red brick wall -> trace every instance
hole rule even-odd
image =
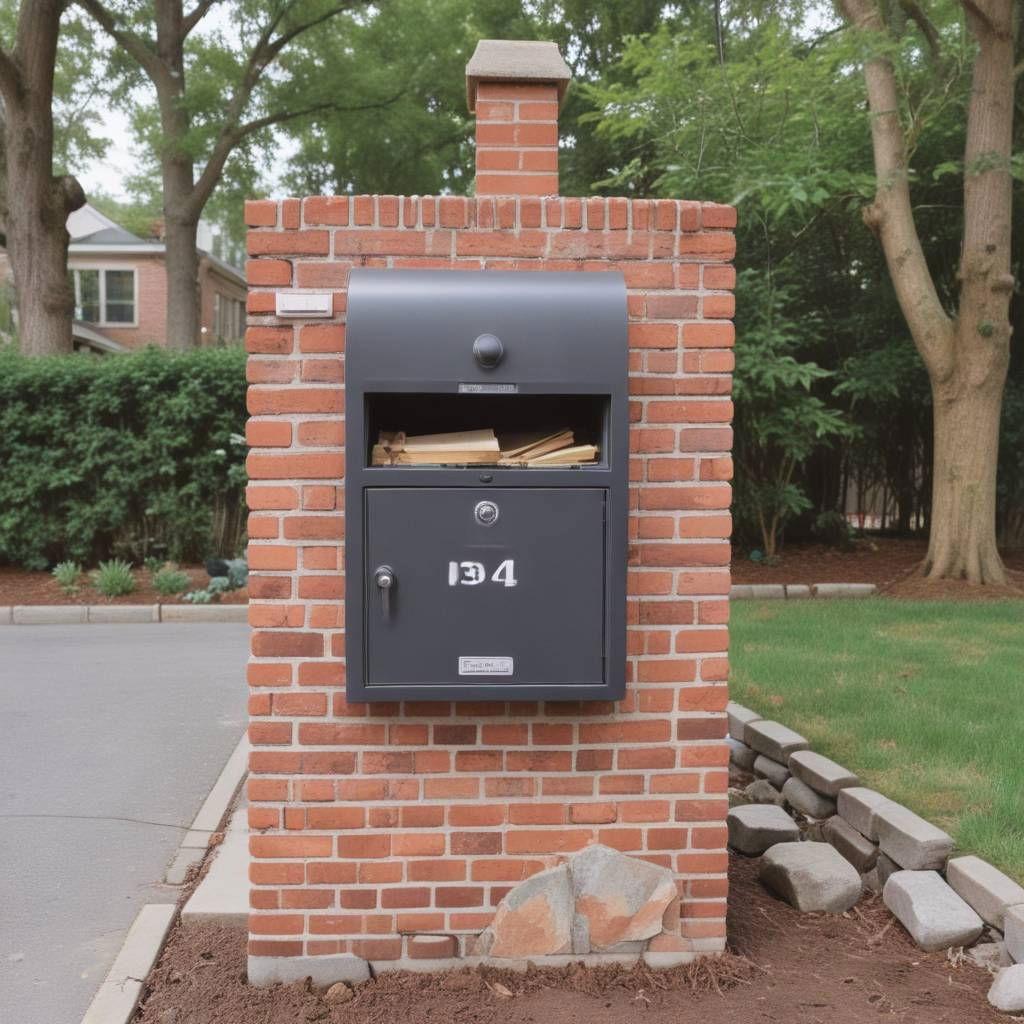
[[[348,952],[383,961],[413,952],[411,933],[455,934],[461,942],[486,927],[499,900],[513,884],[595,840],[676,870],[681,898],[679,937],[660,945],[664,951],[721,950],[725,936],[727,769],[726,731],[730,502],[734,210],[724,206],[667,200],[358,196],[249,202],[249,474],[252,655],[249,670],[252,753],[248,789],[252,835],[250,952],[255,955],[315,955]],[[345,289],[350,268],[354,266],[623,271],[630,292],[631,471],[627,697],[618,703],[421,703],[349,705],[345,698],[343,534]],[[274,319],[274,288],[333,289],[335,313],[330,322],[294,323]]]

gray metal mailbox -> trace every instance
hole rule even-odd
[[[347,692],[349,701],[618,699],[624,695],[628,463],[626,293],[622,274],[605,272],[528,272],[355,269],[350,277],[346,343],[346,628]],[[536,435],[565,426],[592,452],[593,462],[565,465],[460,463],[374,465],[374,447],[382,436],[427,435],[492,428],[498,437]]]

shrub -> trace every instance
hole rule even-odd
[[[177,569],[165,568],[160,570],[153,575],[153,586],[162,596],[169,597],[187,590],[191,581],[187,573]]]
[[[78,588],[78,582],[82,572],[82,567],[75,561],[64,561],[57,564],[53,569],[52,574],[65,594],[73,594]]]
[[[108,561],[101,562],[92,575],[93,585],[97,591],[104,596],[111,597],[121,596],[132,592],[135,587],[135,583],[130,563],[119,559],[113,559]]]
[[[153,348],[122,356],[26,358],[7,348],[0,353],[0,560],[39,569],[68,558],[89,564],[115,556],[141,562],[148,557],[182,560],[237,553],[244,519],[245,354],[239,347],[170,352]]]

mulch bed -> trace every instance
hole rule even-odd
[[[66,594],[50,573],[0,566],[0,606],[21,605],[80,605],[181,603],[180,595],[165,597],[153,588],[149,572],[144,569],[134,569],[135,590],[127,595],[111,598],[101,595],[92,585],[89,573],[84,573],[74,594]],[[204,566],[182,565],[181,569],[189,575],[191,590],[204,589],[210,580]],[[220,603],[243,604],[248,600],[247,590],[241,589],[223,595]]]
[[[757,861],[734,857],[730,868],[731,886],[728,928],[732,953],[721,959],[666,971],[638,968],[535,968],[524,974],[496,968],[467,969],[439,974],[386,973],[356,988],[355,997],[340,1005],[326,1002],[322,993],[303,983],[260,989],[246,985],[245,935],[239,930],[213,925],[178,925],[148,982],[138,1024],[301,1024],[310,1021],[345,1024],[628,1024],[641,1021],[659,1024],[860,1024],[877,1019],[909,1024],[991,1024],[1008,1019],[990,1008],[985,997],[991,978],[986,971],[918,950],[876,896],[866,896],[852,911],[841,916],[800,914],[770,896],[757,880]]]
[[[917,571],[926,554],[928,541],[921,539],[887,538],[871,538],[858,541],[852,551],[846,552],[819,544],[788,545],[771,566],[751,561],[734,552],[732,579],[734,584],[779,583],[794,584],[837,583],[874,583],[885,596],[905,599],[922,600],[930,599],[953,600],[1024,599],[1024,550],[1002,552],[1012,582],[1006,587],[982,586],[954,580],[931,582],[918,575]]]

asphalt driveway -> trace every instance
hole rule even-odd
[[[176,901],[178,890],[160,882],[183,837],[188,826],[244,731],[246,696],[244,677],[248,630],[246,624],[163,624],[0,627],[0,1020],[21,1024],[78,1024],[142,903]]]

